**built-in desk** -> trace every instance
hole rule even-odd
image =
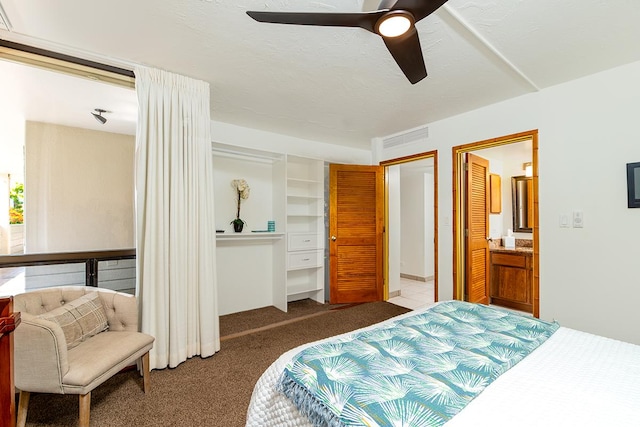
[[[219,242],[234,241],[238,242],[241,241],[248,242],[254,240],[273,240],[282,239],[285,234],[280,232],[245,232],[241,233],[216,233],[216,240]]]
[[[286,246],[285,232],[254,232],[246,231],[241,233],[229,232],[216,234],[216,261],[218,284],[218,304],[219,316],[268,306],[274,306],[284,311],[287,311],[285,244]]]

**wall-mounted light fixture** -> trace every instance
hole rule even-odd
[[[523,169],[525,172],[525,176],[528,177],[533,177],[532,162],[525,162],[527,163],[523,163]]]
[[[106,110],[98,108],[97,107],[94,111],[96,112],[91,112],[95,119],[104,124],[107,122],[107,118],[103,117],[102,114],[103,113],[107,112]]]

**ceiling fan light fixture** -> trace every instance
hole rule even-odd
[[[377,31],[382,37],[397,37],[406,33],[414,24],[413,16],[405,11],[397,10],[395,11],[391,11],[380,18],[376,25]]]
[[[378,10],[358,13],[296,12],[246,11],[248,16],[259,22],[279,24],[304,25],[334,27],[353,27],[360,28],[380,36],[391,55],[411,84],[415,84],[427,77],[427,73],[418,32],[415,27],[416,23],[434,12],[448,0],[380,0]]]

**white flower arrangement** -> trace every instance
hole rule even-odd
[[[231,181],[232,188],[233,187],[238,193],[240,198],[243,199],[247,199],[249,196],[250,192],[250,188],[246,180],[242,179],[235,179]]]
[[[235,179],[231,181],[231,185],[235,190],[237,194],[237,212],[236,217],[231,223],[234,227],[239,227],[240,231],[245,223],[240,217],[240,213],[241,201],[248,199],[250,192],[250,188],[247,182],[243,179]]]

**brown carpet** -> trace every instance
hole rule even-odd
[[[231,337],[257,329],[298,319],[303,317],[316,315],[347,306],[346,304],[338,305],[322,304],[310,299],[305,299],[288,303],[288,310],[286,313],[272,306],[225,315],[220,317],[220,333],[221,337]]]
[[[151,372],[151,391],[146,396],[141,389],[141,377],[133,371],[118,374],[93,391],[91,406],[91,426],[131,427],[138,426],[204,426],[239,427],[245,425],[246,412],[255,383],[264,370],[282,353],[298,345],[364,327],[410,310],[384,302],[377,302],[345,307],[339,310],[330,310],[325,314],[307,317],[305,315],[328,309],[320,306],[301,316],[300,320],[264,330],[223,340],[221,344],[221,351],[206,360],[196,357],[186,361],[174,369],[155,370]],[[31,396],[27,426],[77,426],[78,414],[78,396],[35,394]],[[263,319],[254,325],[241,319],[242,315],[235,315],[231,325],[243,324],[250,329],[283,321],[279,312],[270,321],[267,316],[244,312],[248,316],[257,316]],[[244,329],[228,328],[225,333],[237,333]],[[221,319],[221,324],[227,319]]]

